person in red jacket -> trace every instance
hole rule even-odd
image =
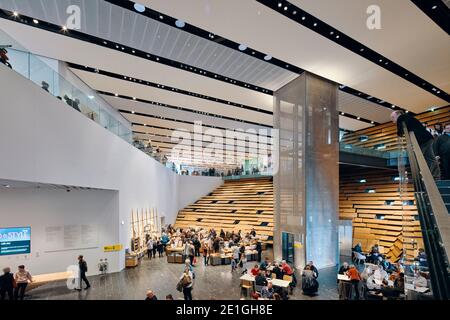
[[[356,269],[355,265],[350,265],[350,267],[348,271],[347,270],[347,275],[350,279],[350,281],[354,290],[355,290],[356,295],[355,299],[358,300],[359,300],[359,284],[361,279],[359,271]]]
[[[283,260],[282,263],[282,270],[285,275],[287,275],[292,276],[293,272],[292,268],[286,263],[287,262]]]
[[[259,270],[259,265],[257,264],[253,267],[255,268],[252,268],[250,272],[251,272],[252,275],[256,277],[259,273],[260,269]]]

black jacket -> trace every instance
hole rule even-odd
[[[5,290],[5,291],[13,289],[13,283],[14,277],[12,273],[6,273],[0,276],[0,289]]]
[[[434,143],[433,147],[434,147],[435,156],[436,155],[442,157],[445,155],[450,155],[450,136],[444,133],[444,134],[438,137]]]
[[[403,114],[398,117],[397,122],[397,132],[398,136],[404,136],[403,127],[403,123],[405,123],[407,127],[408,131],[413,131],[418,141],[419,145],[421,145],[433,139],[433,137],[429,131],[422,125],[422,123],[412,116],[407,114]]]
[[[85,273],[89,270],[88,269],[86,261],[82,260],[83,261],[79,261],[79,267],[81,272]]]

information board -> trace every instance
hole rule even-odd
[[[0,228],[0,256],[6,255],[29,254],[31,250],[31,227],[15,227],[13,228]]]

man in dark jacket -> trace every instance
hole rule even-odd
[[[86,288],[84,289],[88,289],[90,288],[90,284],[86,276],[86,273],[88,270],[87,264],[82,255],[81,254],[78,258],[79,262],[80,280],[80,285],[78,290],[81,290],[82,286],[82,281],[84,281],[86,285]]]
[[[446,180],[450,180],[450,124],[446,124],[444,130],[443,134],[438,137],[434,144],[434,152],[439,158],[441,164],[442,174],[442,179]]]
[[[440,179],[440,173],[439,166],[436,159],[433,149],[433,137],[429,131],[415,118],[408,114],[406,114],[402,111],[398,110],[391,114],[391,121],[397,124],[397,132],[398,136],[404,136],[403,127],[403,123],[405,123],[408,131],[414,133],[421,150],[433,177],[436,181]]]
[[[13,300],[14,298],[13,292],[14,288],[14,277],[12,273],[10,272],[10,268],[4,268],[3,271],[3,275],[0,276],[0,300],[4,300],[7,292],[9,300]]]

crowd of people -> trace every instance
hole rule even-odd
[[[417,256],[414,259],[416,263],[412,266],[405,267],[400,260],[396,263],[392,263],[381,253],[378,244],[373,245],[370,251],[364,254],[360,242],[353,249],[353,251],[362,255],[365,259],[364,267],[362,271],[358,270],[358,265],[345,262],[339,268],[338,274],[347,276],[347,280],[339,280],[338,285],[339,295],[340,299],[354,299],[356,300],[374,298],[379,299],[383,298],[392,299],[404,298],[405,288],[405,274],[412,274],[414,278],[414,285],[421,287],[428,287],[428,278],[429,280],[428,266],[425,252],[423,248],[419,248]]]
[[[415,136],[432,175],[435,180],[450,180],[450,124],[435,124],[433,128],[430,128],[427,123],[422,123],[413,116],[398,110],[391,113],[391,119],[397,126],[397,133],[400,137],[404,135],[403,128],[404,123],[408,131],[413,132]]]
[[[23,300],[28,283],[33,281],[31,274],[26,270],[24,265],[19,265],[17,271],[13,274],[9,267],[3,268],[3,273],[0,277],[0,300],[5,300],[7,294],[9,300]]]

